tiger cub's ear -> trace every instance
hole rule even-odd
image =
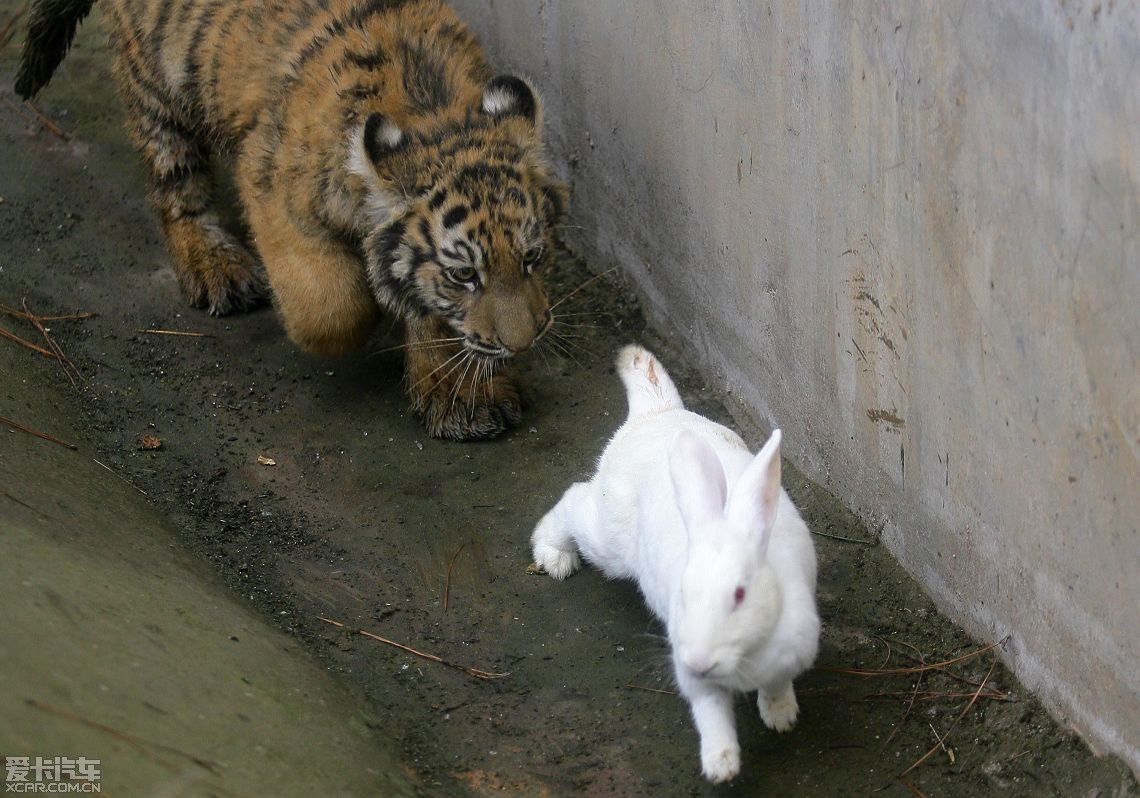
[[[406,142],[405,134],[400,128],[380,113],[373,112],[367,119],[363,131],[363,142],[364,148],[369,158],[374,164],[378,164],[385,156],[402,148]]]
[[[496,119],[517,116],[526,118],[537,126],[539,122],[539,103],[536,93],[526,80],[510,75],[500,75],[489,81],[484,90],[481,108],[482,112]]]
[[[385,224],[405,206],[407,192],[403,170],[393,157],[408,146],[408,137],[399,127],[380,113],[371,113],[363,124],[353,128],[350,135],[347,169],[363,181],[366,191],[363,209],[369,227]]]

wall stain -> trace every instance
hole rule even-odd
[[[877,423],[884,422],[896,429],[900,429],[905,428],[905,420],[899,417],[893,410],[877,409],[868,409],[866,414],[870,420]]]

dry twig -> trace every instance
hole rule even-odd
[[[57,358],[56,354],[49,350],[39,346],[1,327],[0,328],[0,336],[13,341],[25,347],[48,357],[55,359]]]
[[[878,640],[883,643],[887,650],[887,652],[883,662],[879,667],[881,668],[886,666],[889,662],[893,654],[893,650],[889,642],[883,637],[876,635],[874,639]]]
[[[903,714],[888,737],[887,742],[889,743],[901,729],[913,710],[922,680],[925,674],[920,672],[915,680],[913,688],[910,692],[906,707]]]
[[[980,682],[952,671],[947,668],[937,668],[936,670],[944,676],[973,688],[978,686]],[[923,665],[927,664],[921,656],[913,656],[902,654],[905,658],[913,662]],[[1006,694],[1005,699],[1012,701],[1012,696]],[[905,645],[917,651],[913,646],[903,643]]]
[[[52,120],[43,113],[33,104],[31,100],[25,100],[24,105],[30,110],[41,125],[62,140],[65,141],[70,141],[70,135],[64,131]]]
[[[148,328],[150,329],[140,329],[135,332],[142,334],[152,334],[174,336],[207,338],[208,337],[214,337],[212,334],[197,332],[160,329]]]
[[[839,541],[853,543],[862,545],[873,546],[877,545],[878,540],[865,540],[831,534],[808,529],[813,534],[822,537]]]
[[[122,481],[133,488],[141,494],[149,498],[149,494],[148,494],[129,480],[119,474],[110,467],[99,460],[93,458],[93,462],[105,469]]]
[[[449,594],[452,569],[457,558],[467,543],[462,543],[456,550],[450,558],[445,578],[445,582],[443,596],[443,609],[445,613],[448,610],[449,602]]]
[[[95,317],[99,314],[92,312],[84,311],[71,314],[53,315],[48,316],[42,315],[36,316],[40,321],[81,320]],[[16,318],[29,319],[34,315],[25,311],[0,303],[0,312]]]
[[[216,765],[212,762],[168,745],[152,742],[136,735],[84,717],[65,709],[33,699],[27,699],[27,703],[34,708],[57,717],[77,722],[89,727],[108,734],[129,744],[144,753],[151,749],[173,754],[182,757],[212,773],[217,773]]]
[[[924,674],[920,673],[915,680],[912,690],[908,694],[908,700],[907,705],[902,716],[895,725],[887,739],[888,743],[892,741],[901,729],[912,712]],[[920,650],[906,642],[900,641],[902,645],[908,647],[918,655],[920,664],[926,665],[925,657]],[[887,646],[888,652],[887,658],[879,668],[886,667],[893,652],[889,643],[885,638],[876,637]]]
[[[1000,641],[956,657],[935,663],[928,663],[920,650],[905,641],[895,641],[914,652],[918,656],[901,655],[912,661],[917,661],[919,665],[903,668],[877,668],[821,667],[816,670],[867,677],[872,676],[917,675],[913,685],[908,691],[886,691],[867,695],[864,700],[876,698],[906,698],[906,707],[903,714],[887,738],[888,743],[896,736],[912,713],[916,702],[938,700],[947,698],[970,697],[972,704],[982,697],[992,700],[1011,701],[1013,697],[996,690],[984,690],[985,680],[980,684],[947,670],[949,666],[969,660],[1008,642],[1008,636]],[[919,691],[924,677],[929,671],[935,671],[953,679],[975,685],[978,690],[968,693],[931,690]],[[889,649],[884,665],[890,660],[891,646],[884,638],[876,637]]]
[[[950,765],[954,765],[956,763],[956,759],[953,748],[948,748],[943,741],[939,740],[939,744],[943,750],[947,755]],[[936,740],[938,740],[939,736],[932,723],[927,722],[930,729]]]
[[[881,676],[914,674],[932,670],[943,670],[948,666],[960,663],[977,657],[997,647],[1002,646],[1009,640],[1009,635],[1001,640],[954,658],[940,662],[905,668],[890,668],[868,669],[845,667],[816,667],[819,671],[862,676]]]
[[[923,691],[886,691],[865,695],[865,700],[881,699],[886,700],[893,700],[905,698],[909,698],[913,695],[916,701],[931,701],[971,697],[975,693],[966,691],[937,691],[933,690]],[[979,697],[1000,702],[1013,702],[1013,698],[1007,694],[994,690],[981,692]]]
[[[16,12],[0,32],[0,49],[6,46],[14,34],[17,22],[23,17],[27,9],[27,3],[25,6]]]
[[[438,663],[462,672],[482,680],[491,680],[503,678],[510,675],[509,673],[492,672],[454,663],[436,655],[419,651],[410,647],[361,629],[353,629],[340,622],[318,615],[319,620],[326,623],[369,638],[394,647],[421,658]]]
[[[898,779],[911,793],[916,798],[928,798],[928,796],[923,792],[908,778],[904,776],[900,776]]]
[[[677,695],[676,691],[667,690],[628,683],[624,686],[628,689],[632,689],[655,693],[669,695]]]
[[[64,372],[71,383],[73,388],[78,390],[79,386],[77,381],[83,381],[83,377],[75,365],[49,333],[42,323],[41,318],[32,312],[24,299],[22,303],[26,317],[37,329],[41,334],[51,350],[59,361]]]
[[[0,422],[1,422],[13,428],[59,445],[72,450],[78,450],[77,446],[66,442],[47,434],[22,425],[4,416],[0,416]]]
[[[937,738],[937,742],[923,755],[897,776],[901,780],[918,767],[937,751],[940,747],[944,748],[944,743],[958,723],[973,707],[997,665],[996,656],[986,676],[970,700],[959,714],[952,722],[944,734]]]

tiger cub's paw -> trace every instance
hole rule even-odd
[[[223,316],[250,310],[266,303],[269,297],[269,290],[263,271],[254,257],[238,243],[212,242],[191,252],[192,262],[180,264],[176,261],[175,270],[183,294],[192,306],[207,309],[211,316]]]
[[[522,404],[518,390],[512,377],[508,373],[500,372],[489,378],[476,379],[466,374],[464,378],[439,381],[423,396],[414,396],[413,401],[423,415],[425,425],[430,435],[434,437],[460,441],[492,438],[517,425],[522,418]]]

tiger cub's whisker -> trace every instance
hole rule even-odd
[[[467,353],[467,350],[460,350],[454,354],[434,369],[411,386],[413,389],[425,382],[446,366]]]
[[[587,280],[568,294],[550,306],[549,310],[552,311],[559,306],[573,297],[588,286],[605,276],[617,270],[617,267],[613,267],[594,276]]]

